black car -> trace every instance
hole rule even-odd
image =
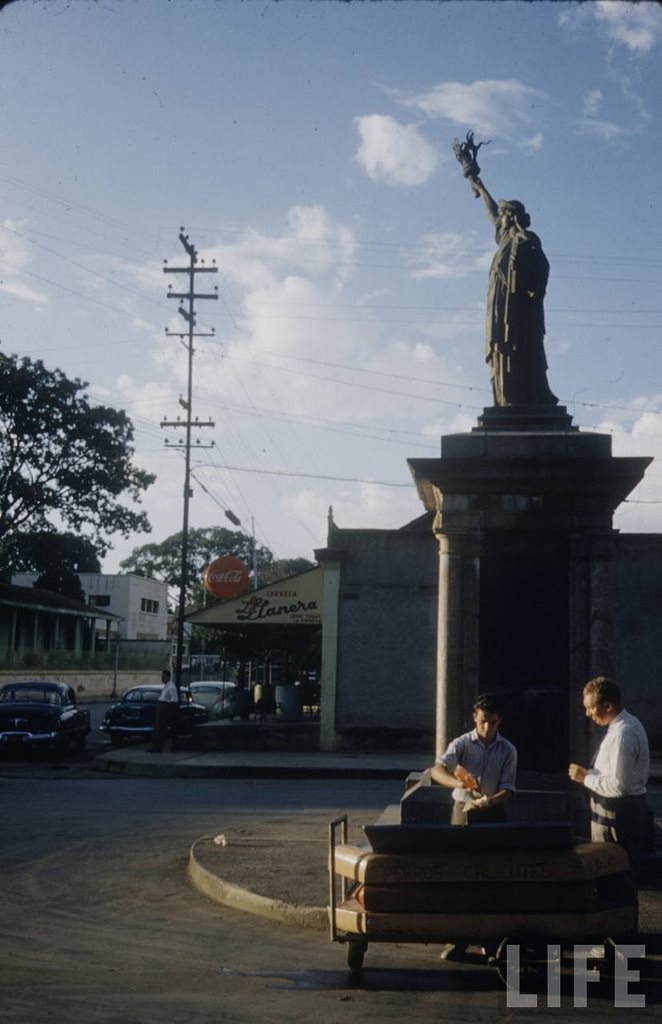
[[[90,730],[90,714],[88,709],[77,705],[75,692],[71,686],[58,681],[22,681],[3,685],[0,691],[0,751],[40,750],[62,752],[70,748],[83,750]]]
[[[109,737],[113,745],[118,745],[130,738],[151,739],[155,722],[157,701],[163,689],[162,685],[143,685],[134,687],[124,693],[119,703],[112,706],[106,713],[100,727]],[[189,690],[181,690],[177,731],[181,735],[191,735],[195,726],[206,722],[209,717],[208,709],[202,705],[194,702]]]

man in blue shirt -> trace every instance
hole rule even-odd
[[[503,704],[496,695],[486,693],[478,696],[473,706],[474,729],[454,739],[432,768],[431,775],[434,782],[452,790],[453,804],[451,823],[459,825],[497,822],[506,820],[505,805],[514,792],[517,766],[517,751],[513,744],[500,735],[499,730],[503,716]]]

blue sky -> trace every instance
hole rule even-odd
[[[422,513],[406,460],[438,454],[440,435],[470,429],[491,398],[483,353],[482,318],[494,232],[479,201],[474,200],[451,151],[453,139],[472,129],[491,144],[479,151],[483,180],[494,197],[523,200],[552,266],[546,305],[549,382],[581,428],[612,433],[614,454],[656,456],[643,482],[615,515],[622,531],[660,531],[662,432],[662,237],[660,216],[662,7],[647,3],[398,2],[214,2],[210,0],[19,0],[0,11],[0,342],[4,351],[26,355],[88,382],[91,400],[125,409],[135,424],[137,459],[159,477],[144,499],[154,532],[115,541],[103,568],[111,573],[134,547],[182,528],[183,458],[171,445],[179,435],[159,425],[181,413],[177,398],[186,392],[187,352],[164,330],[182,331],[162,263],[187,264],[177,233],[182,225],[206,262],[216,259],[219,301],[198,303],[198,328],[216,333],[195,343],[193,415],[216,424],[198,435],[215,447],[193,452],[192,527],[228,525],[222,511],[231,509],[277,557],[309,556],[326,541],[327,508],[342,527],[397,527]]]

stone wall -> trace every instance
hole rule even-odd
[[[335,706],[335,725],[342,747],[365,746],[373,739],[375,746],[412,747],[434,735],[437,625],[437,588],[438,558],[437,543],[429,523],[421,531],[333,530],[333,547],[342,552],[339,606],[337,684]],[[653,750],[662,751],[662,702],[658,697],[662,684],[662,535],[616,534],[612,575],[612,619],[611,628],[614,663],[613,676],[623,690],[627,708],[640,717],[648,730]],[[571,701],[580,701],[580,693],[568,695]]]
[[[8,682],[42,680],[55,680],[64,682],[73,687],[79,700],[109,700],[120,696],[129,688],[136,685],[160,684],[160,676],[158,672],[119,672],[115,681],[113,673],[104,672],[62,671],[18,671],[0,672],[0,687]]]
[[[338,685],[336,697],[336,729],[349,742],[354,737],[367,741],[371,733],[376,743],[382,746],[389,733],[411,742],[433,736],[435,716],[437,567],[437,546],[430,525],[419,531],[337,530],[333,544],[344,551],[340,581],[338,637]]]

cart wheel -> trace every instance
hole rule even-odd
[[[348,966],[351,971],[359,971],[362,969],[364,957],[367,949],[367,943],[355,941],[348,942],[347,960]]]
[[[506,987],[508,983],[507,978],[507,947],[511,939],[506,936],[488,949],[488,961],[495,969],[500,979]]]
[[[498,975],[504,986],[509,987],[509,982],[507,970],[507,963],[508,945],[519,945],[519,972],[518,987],[519,991],[535,990],[540,980],[538,976],[542,962],[546,964],[545,947],[535,943],[523,936],[506,936],[488,950],[488,959],[491,965],[495,967]]]
[[[614,939],[608,936],[604,941],[604,957],[602,961],[597,961],[603,974],[609,977],[614,977],[617,967],[617,956],[616,943]]]

